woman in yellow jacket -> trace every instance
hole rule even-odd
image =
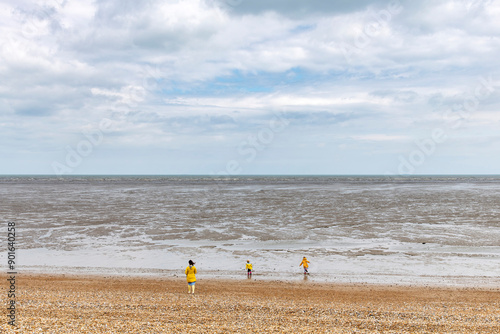
[[[307,260],[305,256],[304,256],[302,261],[299,265],[299,266],[303,266],[304,272],[304,274],[308,274],[308,267],[310,262]]]
[[[187,267],[186,268],[185,272],[187,280],[188,286],[188,293],[190,293],[194,294],[195,290],[195,286],[196,278],[195,274],[197,273],[197,270],[195,266],[194,265],[195,263],[191,260],[189,260],[189,266]]]

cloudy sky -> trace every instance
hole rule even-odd
[[[500,174],[500,2],[489,0],[368,1],[332,0],[94,0],[0,1],[0,136],[1,158],[0,174]]]

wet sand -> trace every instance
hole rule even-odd
[[[458,279],[467,282],[462,286],[473,286],[475,277],[482,277],[495,287],[500,285],[500,231],[498,217],[500,213],[500,177],[406,177],[400,178],[378,177],[203,177],[121,176],[105,177],[95,176],[42,177],[0,177],[0,216],[14,221],[23,238],[16,240],[23,272],[96,273],[115,271],[130,273],[125,268],[144,269],[154,273],[185,268],[188,258],[197,261],[204,273],[223,271],[240,272],[249,258],[259,273],[278,279],[283,279],[298,272],[298,264],[304,255],[310,259],[312,272],[321,274],[325,281],[350,283],[359,282],[382,283],[433,283],[435,278],[452,284]],[[221,269],[221,259],[227,259]]]
[[[22,274],[17,276],[17,320],[19,328],[15,330],[8,325],[4,315],[0,328],[0,332],[15,333],[500,333],[500,289],[397,286],[359,284],[347,285],[316,283],[311,280],[300,282],[265,281],[241,279],[228,281],[198,278],[195,295],[187,295],[187,282],[181,277],[175,279],[98,276],[39,275]],[[2,293],[5,297],[7,284],[2,284]]]

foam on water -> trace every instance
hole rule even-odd
[[[121,272],[180,275],[188,259],[193,258],[204,275],[241,276],[247,258],[253,262],[257,278],[301,278],[299,264],[303,255],[310,259],[314,279],[348,282],[436,282],[436,277],[442,284],[469,284],[473,278],[481,278],[481,284],[497,284],[500,276],[500,231],[499,227],[500,179],[495,177],[431,177],[409,178],[363,177],[246,177],[224,178],[198,177],[130,177],[0,178],[1,216],[3,220],[17,221],[19,262],[24,270]]]

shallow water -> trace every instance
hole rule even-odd
[[[199,268],[212,275],[237,275],[242,272],[247,258],[253,262],[257,277],[300,277],[299,263],[303,255],[311,260],[311,271],[326,280],[360,281],[412,281],[437,276],[454,282],[457,278],[484,277],[493,279],[500,276],[500,177],[414,177],[402,178],[374,177],[247,177],[225,178],[203,177],[6,177],[0,178],[1,216],[3,221],[16,221],[20,264],[27,270],[68,270],[76,268],[100,268],[105,271],[121,268],[130,268],[142,272],[180,273],[188,259],[193,257]]]

